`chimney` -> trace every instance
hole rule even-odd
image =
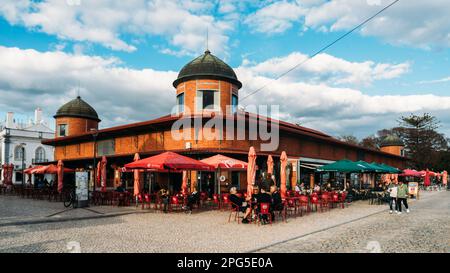
[[[42,121],[42,112],[41,108],[38,107],[35,111],[35,115],[34,122],[36,124],[40,124]]]
[[[12,112],[7,112],[6,123],[5,127],[6,126],[8,128],[13,128],[14,126],[14,113]]]

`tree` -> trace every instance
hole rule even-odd
[[[379,149],[380,139],[380,138],[374,135],[373,135],[363,138],[359,144],[361,146],[366,148],[378,150]]]
[[[355,136],[351,135],[344,135],[339,138],[339,139],[344,142],[355,145],[358,145],[359,143],[358,139]]]
[[[446,151],[448,148],[448,141],[443,134],[439,133],[436,131],[439,127],[439,121],[433,116],[425,112],[423,115],[418,115],[412,114],[407,117],[402,116],[399,121],[401,127],[398,131],[399,135],[403,140],[405,144],[405,150],[407,154],[413,161],[413,167],[418,169],[433,168],[437,163],[438,153],[441,151]]]

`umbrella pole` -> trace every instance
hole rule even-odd
[[[347,173],[344,173],[344,191],[346,191],[346,185]]]

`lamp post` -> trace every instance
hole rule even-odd
[[[25,166],[25,149],[26,143],[21,143],[20,146],[21,144],[21,148],[22,156],[21,154],[22,164],[22,187],[24,187],[25,183],[25,176],[24,172]]]
[[[91,130],[94,142],[93,160],[93,189],[94,193],[96,189],[96,165],[97,147],[96,143],[97,139],[98,133],[97,129],[93,128],[89,129]]]

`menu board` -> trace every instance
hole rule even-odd
[[[418,183],[416,182],[409,182],[408,185],[408,190],[410,195],[417,195],[418,193]]]
[[[88,199],[88,172],[77,172],[75,173],[76,183],[76,192],[77,200],[80,201],[87,201]]]

